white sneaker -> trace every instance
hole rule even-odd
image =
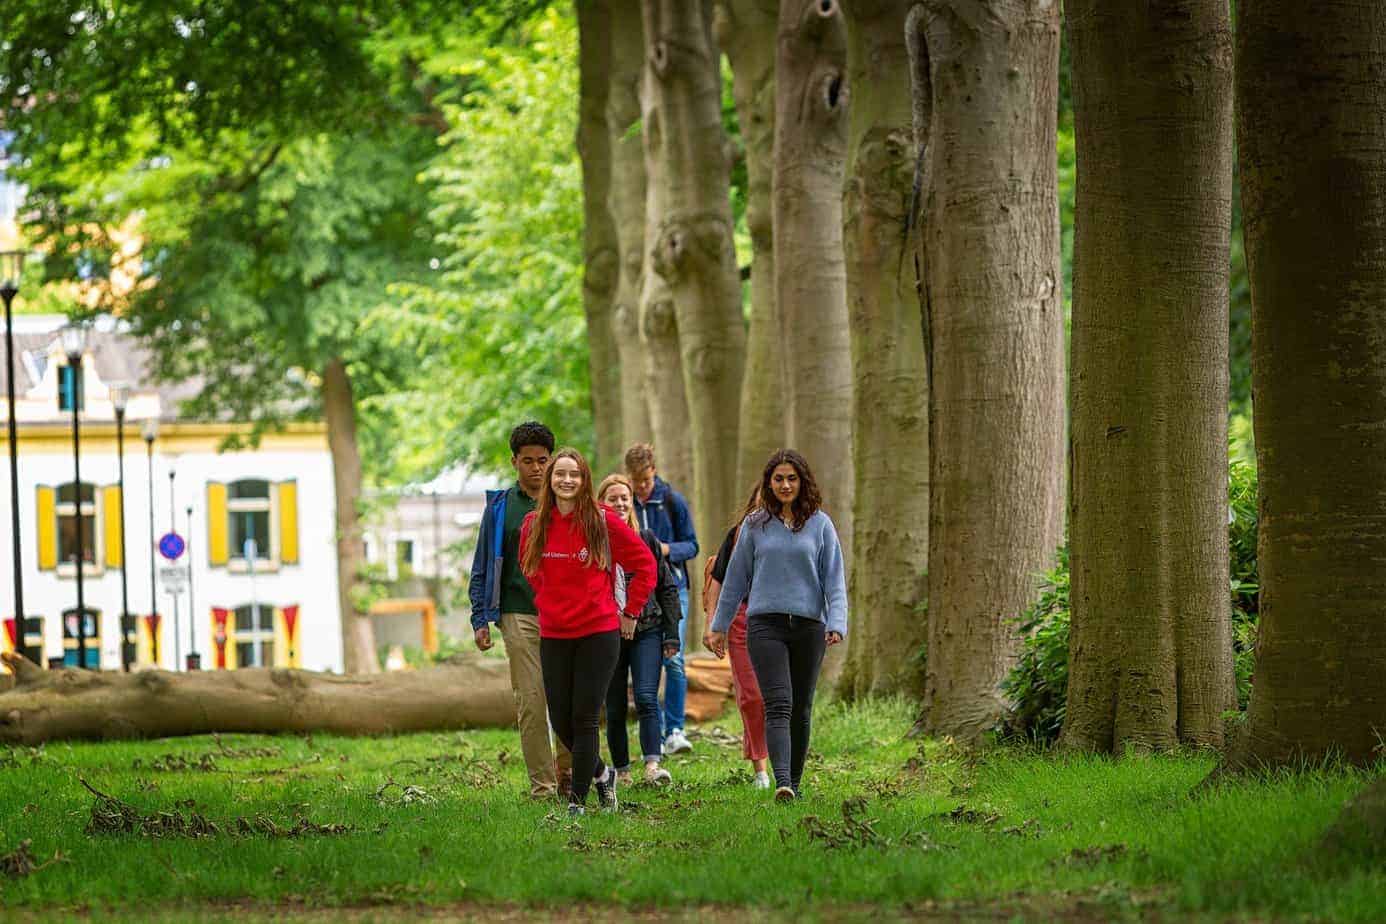
[[[664,744],[665,753],[672,754],[687,753],[693,751],[693,746],[682,730],[675,730],[666,737]]]
[[[755,774],[753,784],[753,788],[759,790],[767,790],[771,788],[771,780],[767,772],[762,771]]]
[[[662,767],[655,766],[653,767],[648,767],[645,774],[645,781],[652,785],[661,786],[666,785],[671,782],[672,778],[670,772]]]

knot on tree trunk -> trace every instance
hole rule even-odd
[[[654,250],[654,267],[657,273],[672,285],[683,278],[684,273],[693,271],[692,265],[696,262],[702,265],[720,263],[723,258],[731,253],[731,230],[722,217],[711,214],[696,214],[676,217],[665,222],[659,233]]]
[[[671,297],[666,294],[656,298],[647,303],[642,320],[642,332],[644,337],[654,339],[672,336],[676,330],[675,308]]]
[[[587,292],[598,296],[609,297],[615,289],[619,276],[619,260],[616,248],[607,246],[601,248],[590,254],[586,261],[586,271],[584,275],[584,287]]]

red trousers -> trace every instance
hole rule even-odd
[[[768,758],[766,739],[764,703],[747,650],[747,615],[744,603],[728,629],[727,644],[737,705],[743,721],[743,756],[749,760],[763,760]]]

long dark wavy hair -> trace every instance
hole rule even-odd
[[[611,562],[610,541],[604,509],[598,505],[593,494],[593,483],[591,469],[582,454],[575,449],[564,448],[555,453],[550,460],[545,472],[543,488],[525,546],[521,551],[521,570],[526,575],[532,576],[538,572],[547,540],[547,528],[557,501],[552,485],[552,475],[557,462],[565,458],[575,460],[584,484],[577,494],[575,512],[591,556],[587,566],[605,570]]]
[[[767,515],[759,518],[762,526],[769,522],[770,517],[783,517],[783,504],[777,499],[772,486],[772,476],[778,465],[789,464],[794,468],[800,480],[800,490],[790,509],[793,530],[798,532],[805,524],[822,506],[821,494],[807,462],[801,454],[791,449],[779,449],[771,456],[764,468],[760,488],[760,505]]]
[[[758,480],[751,488],[747,499],[743,507],[739,509],[730,522],[729,528],[737,528],[754,513],[761,509],[761,484]]]

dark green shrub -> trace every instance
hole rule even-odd
[[[1002,683],[1002,689],[1010,705],[1010,713],[1006,716],[1001,732],[1006,737],[1048,742],[1057,739],[1064,719],[1069,666],[1068,649],[1070,617],[1070,577],[1068,548],[1066,544],[1058,549],[1056,567],[1046,574],[1039,598],[1021,618],[1019,627],[1024,639],[1024,646],[1017,664]]]
[[[1018,620],[1024,644],[1017,663],[1001,685],[1010,708],[998,730],[1002,737],[1048,743],[1056,740],[1063,724],[1069,671],[1068,648],[1070,617],[1069,551],[1066,544],[1058,550],[1056,567],[1045,575],[1038,599]],[[1229,499],[1230,605],[1239,709],[1245,710],[1250,692],[1258,609],[1256,468],[1248,449],[1234,444],[1229,465]]]

